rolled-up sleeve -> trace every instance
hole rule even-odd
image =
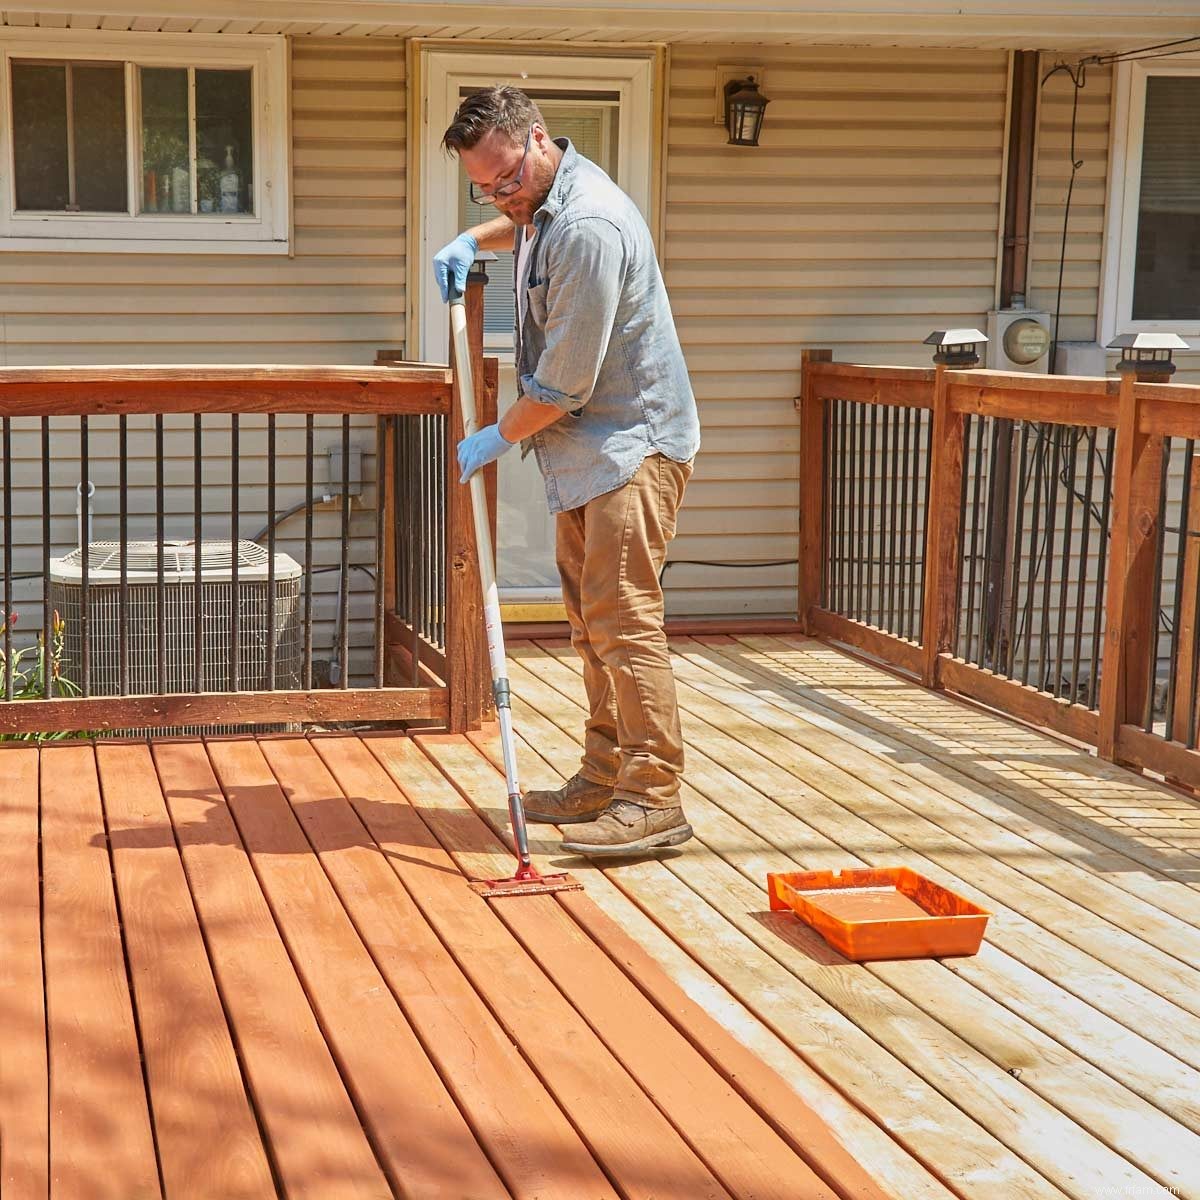
[[[545,346],[532,373],[521,376],[522,391],[535,401],[555,406],[577,415],[591,397],[612,336],[627,267],[624,243],[619,229],[607,218],[588,216],[575,220],[559,234],[543,268],[547,282],[545,333]]]

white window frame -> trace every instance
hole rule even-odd
[[[0,58],[0,196],[0,249],[25,251],[280,254],[289,254],[288,67],[286,38],[275,36],[237,37],[200,37],[190,34],[138,34],[30,29],[4,41]],[[18,212],[16,206],[11,101],[11,60],[58,59],[125,63],[127,140],[130,199],[134,208],[140,190],[136,157],[138,116],[135,109],[137,67],[192,67],[200,69],[252,69],[254,214],[56,213]]]
[[[1146,83],[1151,75],[1200,77],[1200,54],[1173,56],[1163,61],[1117,63],[1114,79],[1114,99],[1109,158],[1109,183],[1106,213],[1100,320],[1102,344],[1107,344],[1120,334],[1142,332],[1174,332],[1186,338],[1200,337],[1200,321],[1133,320],[1132,311],[1145,113]]]

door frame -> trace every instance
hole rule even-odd
[[[599,53],[574,47],[500,43],[469,44],[415,39],[410,43],[408,70],[408,107],[409,111],[406,287],[407,303],[406,358],[445,362],[448,357],[448,332],[443,305],[432,283],[429,261],[433,253],[457,234],[456,160],[440,151],[440,138],[458,104],[459,87],[507,81],[536,88],[610,91],[619,94],[618,173],[616,182],[637,202],[658,245],[661,224],[665,57],[664,47],[632,47],[619,53],[609,46]]]

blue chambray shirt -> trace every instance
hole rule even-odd
[[[532,399],[564,409],[569,415],[523,442],[523,455],[532,447],[544,478],[551,513],[573,509],[630,481],[650,452],[681,462],[692,460],[700,446],[700,431],[696,405],[649,230],[635,204],[599,167],[579,154],[567,139],[555,139],[565,152],[546,200],[533,217],[536,234],[527,258],[527,285],[517,318],[516,364],[520,389]]]

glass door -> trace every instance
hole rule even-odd
[[[554,555],[554,517],[547,511],[544,484],[534,456],[509,453],[499,460],[497,554],[497,582],[503,604],[535,608],[528,615],[550,617],[556,614],[540,609],[547,604],[559,605],[561,597]],[[614,176],[619,159],[619,95],[615,93],[586,93],[567,97],[559,90],[550,95],[531,88],[528,93],[538,103],[552,138],[568,137],[578,152]],[[516,399],[514,348],[515,263],[513,253],[504,251],[489,263],[484,308],[485,351],[500,358],[498,403],[501,412]],[[495,217],[495,208],[471,203],[466,173],[459,164],[459,228],[467,228]],[[461,89],[464,97],[473,89]]]

